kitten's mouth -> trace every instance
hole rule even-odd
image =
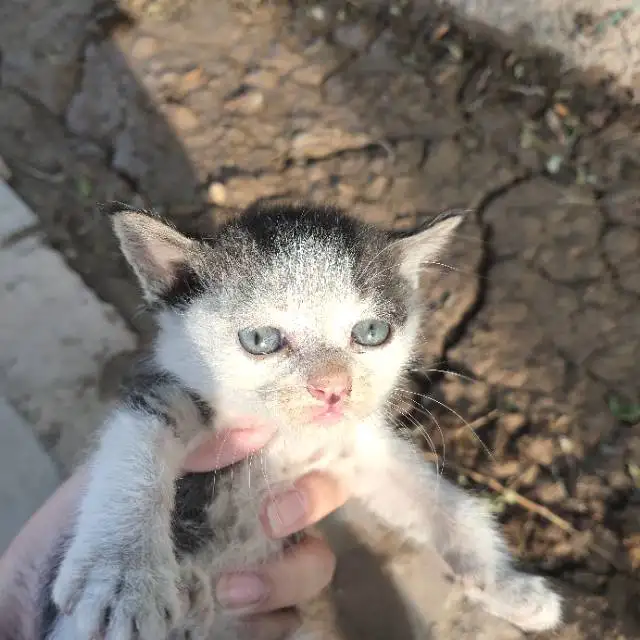
[[[318,407],[311,410],[311,417],[313,422],[317,424],[330,425],[340,422],[345,416],[344,408],[334,403],[333,405]]]

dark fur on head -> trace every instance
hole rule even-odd
[[[153,302],[163,306],[181,308],[206,291],[214,276],[221,278],[230,276],[235,271],[239,283],[256,272],[256,267],[278,258],[283,251],[302,239],[311,239],[332,247],[353,260],[353,283],[360,288],[395,291],[397,297],[406,298],[408,293],[398,268],[402,260],[398,251],[386,251],[390,244],[406,245],[405,251],[409,250],[408,238],[418,239],[411,251],[415,258],[426,262],[428,254],[439,251],[462,219],[465,212],[461,210],[449,211],[434,217],[416,228],[404,230],[383,230],[348,216],[338,208],[318,205],[256,204],[245,210],[241,216],[222,225],[211,235],[190,236],[192,253],[186,252],[181,259],[174,259],[171,270],[173,276]],[[139,222],[130,226],[140,226],[141,216],[181,237],[172,225],[151,211],[136,209],[118,202],[102,205],[101,210],[115,220],[114,224],[128,259],[127,243],[118,227],[126,228],[129,224],[126,214],[132,214]],[[141,238],[145,229],[140,228]]]

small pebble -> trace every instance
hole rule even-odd
[[[505,431],[511,435],[516,433],[522,429],[526,424],[526,418],[522,414],[516,413],[511,413],[505,415],[500,418],[500,424]]]
[[[368,200],[375,201],[381,198],[387,188],[389,181],[387,177],[380,175],[378,175],[370,182],[366,189],[365,195]]]
[[[214,182],[209,186],[208,191],[208,200],[213,204],[220,205],[224,205],[227,200],[227,191],[224,185],[218,182]]]
[[[168,116],[171,123],[180,131],[189,131],[195,129],[199,122],[197,115],[190,109],[181,105],[172,105],[168,110]]]
[[[317,5],[309,9],[309,13],[310,17],[319,22],[324,21],[326,17],[326,13],[323,7]]]
[[[541,501],[547,504],[557,504],[563,501],[567,496],[566,488],[562,482],[558,481],[558,482],[542,484],[537,490],[537,494]]]
[[[538,477],[540,470],[538,466],[531,466],[523,473],[519,476],[519,480],[521,485],[526,487],[531,486],[535,483]]]
[[[1,156],[0,158],[0,180],[9,181],[12,175],[11,171],[8,166],[5,162]]]
[[[510,461],[500,464],[494,464],[492,468],[492,473],[496,478],[501,479],[512,477],[516,475],[520,470],[521,466],[519,461]]]
[[[154,38],[148,37],[142,37],[135,42],[132,52],[134,58],[143,59],[147,59],[157,52],[158,48],[158,43]]]
[[[260,111],[264,105],[264,95],[261,91],[254,89],[250,89],[233,98],[232,98],[225,103],[225,109],[248,115],[254,114]]]
[[[540,464],[548,466],[553,462],[554,456],[554,444],[552,440],[548,438],[533,438],[529,443],[526,449],[527,456],[532,460]]]

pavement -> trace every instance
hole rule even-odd
[[[60,472],[35,437],[31,427],[4,398],[0,398],[0,511],[2,515],[0,522],[0,553],[6,548],[21,527],[57,487],[60,481]]]
[[[2,310],[0,332],[0,553],[29,517],[55,489],[90,441],[90,435],[106,409],[107,402],[100,393],[101,371],[110,358],[135,346],[135,338],[112,308],[99,300],[66,264],[59,254],[44,244],[37,217],[5,183],[0,180],[0,306]],[[67,459],[66,469],[50,458],[38,436],[45,432],[52,447]]]

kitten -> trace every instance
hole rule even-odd
[[[483,503],[445,482],[391,426],[388,400],[412,362],[420,327],[419,271],[441,252],[461,220],[461,214],[443,214],[416,232],[397,235],[371,227],[329,207],[254,207],[218,230],[213,238],[189,239],[151,214],[118,206],[109,213],[122,248],[160,322],[153,354],[108,421],[90,465],[90,480],[79,511],[75,532],[56,574],[42,635],[51,640],[86,640],[106,633],[106,639],[209,638],[219,640],[239,637],[233,619],[214,609],[212,582],[221,571],[243,568],[282,551],[285,543],[265,537],[257,516],[259,505],[270,486],[292,481],[312,469],[328,469],[351,488],[358,505],[415,544],[433,546],[465,584],[467,595],[489,611],[528,631],[550,629],[561,621],[561,600],[541,579],[514,571],[503,540]],[[186,442],[198,434],[228,427],[239,414],[269,419],[278,425],[277,435],[255,460],[248,460],[222,472],[178,476]],[[304,623],[295,638],[329,638],[321,602],[302,610]]]

